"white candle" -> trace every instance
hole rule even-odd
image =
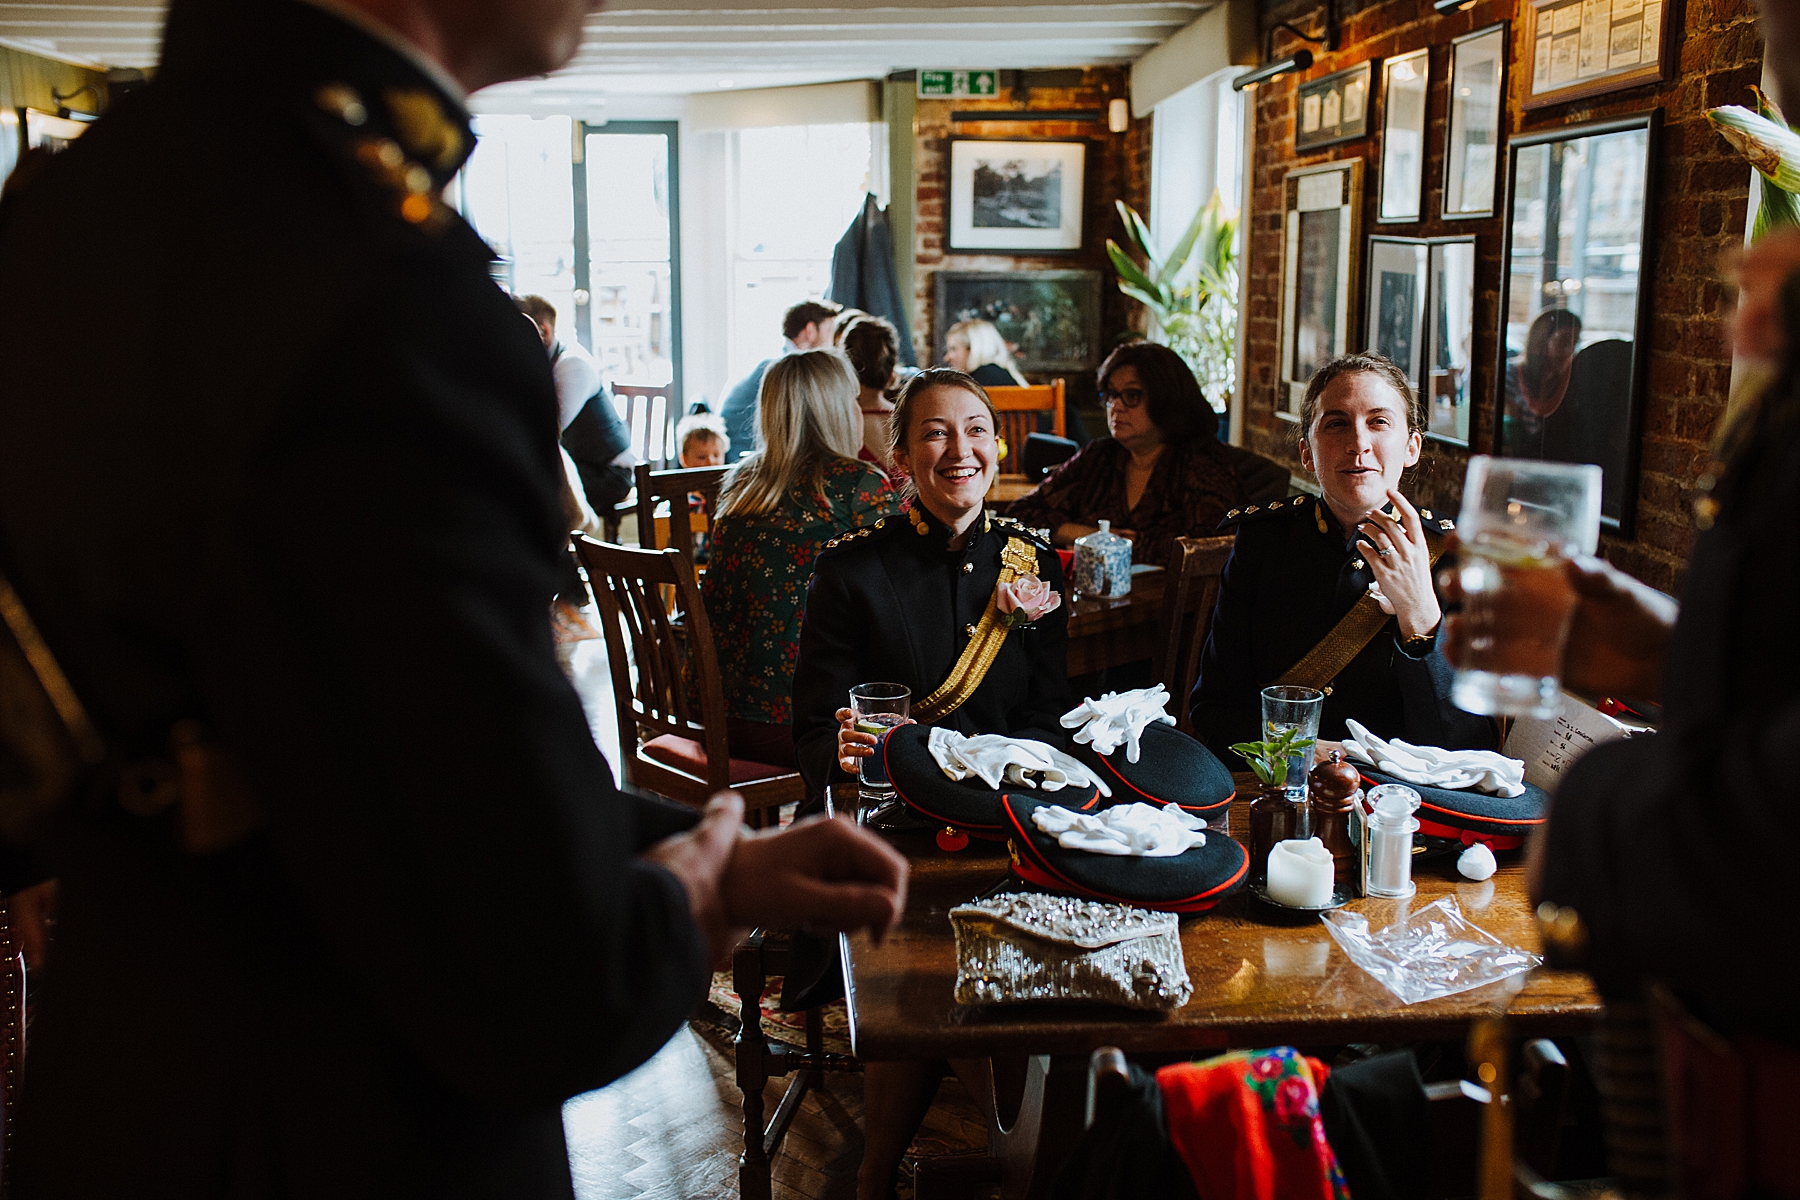
[[[1270,852],[1267,863],[1267,895],[1278,903],[1296,907],[1319,907],[1331,903],[1334,878],[1333,857],[1317,837],[1302,840],[1292,839],[1278,842]]]

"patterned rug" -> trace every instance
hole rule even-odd
[[[761,1004],[763,1031],[769,1039],[804,1049],[806,1044],[804,1013],[779,1010],[783,978],[773,975],[767,981]],[[742,1001],[733,988],[733,977],[729,971],[714,972],[707,1000],[696,1016],[727,1029],[734,1037],[741,1023]],[[841,999],[820,1007],[823,1024],[823,1045],[826,1053],[851,1054],[846,1004]]]

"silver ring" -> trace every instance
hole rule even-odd
[[[1392,551],[1388,549],[1378,549],[1377,553],[1379,557],[1384,558],[1389,557]]]

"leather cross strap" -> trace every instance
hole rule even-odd
[[[1374,638],[1391,618],[1371,595],[1365,593],[1319,642],[1275,681],[1274,685],[1296,686],[1324,690]],[[1444,542],[1440,539],[1430,554],[1430,565],[1434,568],[1443,552]]]
[[[930,724],[942,720],[974,695],[999,652],[1010,629],[1010,623],[1004,621],[997,605],[998,587],[990,598],[974,633],[943,683],[921,702],[912,706],[911,714],[919,723]],[[1002,551],[1002,566],[997,583],[1011,583],[1023,576],[1034,573],[1037,565],[1036,553],[1031,543],[1019,537],[1009,537]]]

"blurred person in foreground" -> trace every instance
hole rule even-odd
[[[1597,559],[1576,559],[1564,569],[1578,599],[1564,664],[1565,685],[1579,693],[1664,704],[1659,733],[1598,746],[1573,765],[1558,787],[1548,824],[1530,851],[1533,897],[1555,907],[1541,909],[1551,949],[1589,972],[1608,995],[1627,999],[1648,979],[1666,984],[1694,1014],[1725,1036],[1771,1038],[1786,1044],[1785,1061],[1754,1051],[1761,1063],[1787,1072],[1787,1096],[1800,1039],[1793,1024],[1792,968],[1800,943],[1788,919],[1793,795],[1786,782],[1800,751],[1800,642],[1791,617],[1800,586],[1800,542],[1783,520],[1800,502],[1800,232],[1789,228],[1760,239],[1743,257],[1735,332],[1737,353],[1776,368],[1770,383],[1725,432],[1718,451],[1724,468],[1693,502],[1698,537],[1686,567],[1679,612],[1669,599]],[[1469,633],[1453,615],[1446,624],[1447,653],[1454,661]]]
[[[702,814],[620,793],[554,656],[547,612],[568,527],[558,507],[557,400],[545,348],[489,277],[490,251],[439,196],[474,144],[463,92],[556,69],[577,48],[590,0],[488,5],[462,0],[174,0],[158,73],[0,207],[0,320],[23,345],[68,345],[68,318],[41,301],[79,279],[112,278],[83,308],[83,352],[9,356],[0,370],[0,559],[128,778],[165,782],[124,794],[107,772],[62,811],[46,845],[60,877],[60,927],[41,989],[6,1173],[13,1198],[158,1197],[289,1198],[570,1197],[561,1103],[643,1063],[681,1023],[742,926],[888,929],[904,901],[905,862],[844,821],[746,837],[738,797],[724,792]],[[216,304],[245,275],[279,281],[251,305]]]

